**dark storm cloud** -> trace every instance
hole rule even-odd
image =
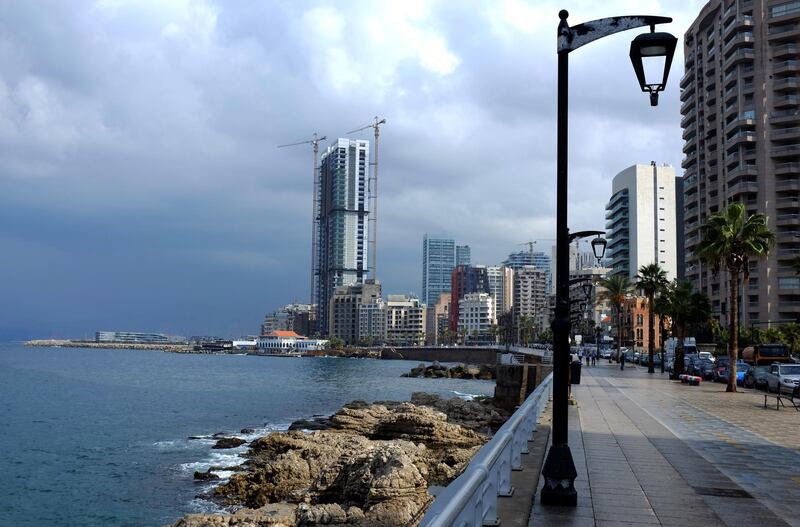
[[[307,138],[316,131],[332,139],[378,115],[386,117],[381,154],[380,276],[386,292],[419,291],[422,233],[446,231],[473,247],[473,260],[495,264],[525,239],[552,237],[554,209],[555,29],[557,6],[551,2],[219,2],[196,0],[137,2],[101,0],[94,2],[1,2],[0,36],[0,337],[39,335],[84,335],[98,329],[156,330],[179,333],[253,333],[263,313],[287,301],[307,299],[310,219],[310,148],[277,149],[275,145]],[[623,34],[573,53],[571,76],[571,224],[578,228],[598,228],[613,175],[630,164],[653,160],[678,164],[681,156],[677,80],[682,74],[681,57],[676,56],[670,91],[653,110],[636,86],[626,53],[630,35]],[[584,2],[569,4],[574,22],[615,14],[675,10],[677,6],[650,2]],[[681,35],[702,3],[694,0],[678,6],[671,32]]]

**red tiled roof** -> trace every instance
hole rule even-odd
[[[268,334],[268,336],[281,337],[300,337],[302,336],[293,331],[277,330]]]

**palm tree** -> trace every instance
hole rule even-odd
[[[618,348],[618,354],[622,350],[622,306],[625,300],[626,296],[631,292],[632,286],[627,276],[621,275],[613,275],[599,281],[599,285],[605,289],[595,296],[600,301],[608,301],[612,306],[616,314],[617,322]]]
[[[701,228],[702,238],[694,252],[697,257],[713,266],[715,273],[724,266],[729,274],[729,322],[730,332],[728,349],[730,366],[727,392],[736,392],[736,361],[738,357],[739,319],[739,283],[741,274],[746,281],[749,277],[749,258],[766,258],[775,240],[775,234],[766,226],[766,217],[759,213],[748,216],[743,204],[733,203],[720,212],[713,214]]]
[[[639,269],[639,274],[637,277],[637,287],[643,292],[647,299],[648,307],[648,373],[654,373],[654,360],[653,360],[655,344],[655,324],[654,299],[657,293],[664,288],[667,283],[666,272],[656,263],[644,265]]]
[[[665,299],[668,305],[668,310],[678,342],[675,352],[673,372],[674,378],[683,373],[684,363],[684,343],[688,329],[707,322],[710,317],[711,309],[710,304],[706,296],[698,292],[694,292],[690,282],[676,280],[669,286]]]

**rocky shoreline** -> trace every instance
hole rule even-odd
[[[496,379],[496,364],[491,364],[473,365],[461,364],[451,367],[447,367],[435,361],[430,365],[426,365],[422,362],[416,367],[411,369],[409,373],[403,373],[400,377],[430,378],[441,378],[474,379],[489,380]]]
[[[243,467],[204,497],[233,510],[229,515],[192,514],[180,519],[172,527],[224,527],[350,525],[379,526],[416,525],[433,498],[427,489],[433,486],[444,486],[458,476],[472,457],[509,416],[508,412],[494,406],[490,397],[467,400],[458,398],[444,399],[432,394],[414,393],[410,402],[381,401],[369,404],[363,401],[353,401],[331,416],[294,422],[287,432],[274,432],[251,441]],[[213,469],[194,475],[199,480],[214,479]]]

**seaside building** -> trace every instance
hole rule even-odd
[[[328,318],[329,322],[328,332],[330,337],[335,337],[341,339],[347,344],[354,345],[359,342],[360,312],[360,306],[364,304],[374,304],[379,302],[381,298],[381,284],[371,279],[366,279],[363,284],[359,284],[347,286],[339,286],[335,289],[331,300]]]
[[[593,285],[588,300],[584,290],[584,282],[576,282],[569,287],[570,305],[570,314],[574,334],[593,334],[595,327],[601,324],[602,318],[610,312],[608,302],[600,302],[598,298],[599,292],[604,289],[598,283],[608,275],[610,269],[602,267],[591,267],[570,272],[570,280],[581,278],[589,279]]]
[[[451,299],[451,293],[441,293],[436,303],[432,305],[427,305],[426,310],[426,344],[434,346],[445,343],[449,343],[449,315]]]
[[[686,278],[710,298],[713,312],[724,325],[729,323],[729,277],[724,268],[717,273],[694,256],[693,252],[700,240],[699,229],[711,214],[722,210],[731,202],[743,202],[748,213],[764,213],[770,230],[776,233],[776,244],[767,259],[751,260],[750,281],[741,289],[739,325],[766,328],[768,324],[796,320],[800,312],[800,281],[789,263],[800,254],[800,132],[799,90],[800,4],[796,1],[738,0],[729,1],[709,0],[684,35],[685,75],[680,79],[684,159],[681,165],[684,171]]]
[[[554,293],[554,283],[552,278],[553,274],[552,271],[555,267],[553,264],[554,258],[544,252],[538,251],[519,251],[510,253],[502,265],[513,269],[517,269],[526,266],[534,266],[545,272],[546,278],[547,291]]]
[[[420,303],[419,299],[404,295],[388,295],[386,304],[387,314],[387,335],[386,339],[388,344],[413,346],[425,344],[425,325],[426,306]]]
[[[474,266],[459,265],[453,269],[451,279],[450,329],[454,334],[458,332],[459,310],[459,302],[467,293],[484,293],[491,294],[491,289],[489,283],[488,273],[485,266]]]
[[[357,338],[359,344],[367,346],[379,345],[385,342],[387,337],[387,306],[379,297],[377,300],[373,302],[360,304],[358,308],[359,318],[358,334]]]
[[[493,340],[491,329],[496,320],[493,300],[490,293],[466,293],[459,301],[458,333],[464,343],[473,342],[471,343],[485,342]]]
[[[513,269],[503,266],[487,266],[486,268],[490,292],[494,302],[495,314],[497,318],[513,309]]]
[[[319,222],[316,262],[318,271],[316,300],[319,306],[319,332],[331,331],[330,304],[337,287],[363,284],[368,272],[367,259],[368,219],[367,172],[369,164],[369,142],[365,140],[353,140],[340,138],[322,154],[320,163]]]
[[[308,304],[293,303],[284,306],[265,316],[264,321],[261,327],[261,334],[266,335],[274,331],[280,330],[287,331],[293,331],[301,335],[310,336],[312,332],[312,323],[315,318],[316,312],[316,307]]]
[[[668,165],[659,165],[652,161],[649,165],[637,164],[627,168],[616,175],[612,183],[612,195],[606,207],[606,226],[608,245],[606,256],[613,275],[624,275],[634,281],[641,266],[656,263],[666,271],[668,280],[677,278],[678,248],[676,242],[677,221],[675,184],[676,178],[674,168]]]
[[[273,331],[266,335],[259,336],[256,342],[256,346],[259,353],[291,353],[323,350],[329,341],[322,339],[310,339],[298,334],[293,331],[278,330]]]
[[[95,334],[95,342],[118,343],[140,343],[149,344],[153,343],[162,344],[185,344],[187,341],[186,337],[152,333],[131,332],[109,331],[97,331]]]
[[[449,293],[451,289],[451,275],[456,263],[456,244],[453,238],[441,235],[425,234],[423,238],[422,287],[422,301],[429,306],[437,302],[441,293]]]
[[[471,265],[471,249],[469,245],[464,245],[462,246],[456,246],[456,259],[455,264],[458,266],[467,266]]]
[[[514,302],[513,308],[514,324],[518,334],[527,329],[531,329],[538,334],[549,326],[550,313],[548,301],[548,292],[546,288],[546,275],[544,271],[534,266],[524,266],[514,270],[513,292]]]

